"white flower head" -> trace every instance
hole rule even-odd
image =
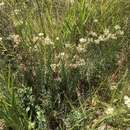
[[[115,34],[111,34],[111,39],[117,40],[117,36]]]
[[[113,90],[117,89],[117,85],[113,84],[110,86],[111,91],[112,90]]]
[[[97,33],[92,31],[91,30],[90,35],[93,37],[97,37]]]
[[[59,37],[56,37],[57,42],[59,39]]]
[[[99,44],[101,42],[99,41],[101,40],[98,39],[94,40],[95,45],[96,44]]]
[[[56,68],[59,66],[56,64],[52,64],[50,65],[53,71],[56,71]]]
[[[40,37],[44,36],[44,33],[39,33],[38,36]]]
[[[88,38],[87,43],[91,43],[95,40],[93,38]]]
[[[35,123],[30,121],[29,120],[28,129],[34,129],[35,127]]]
[[[1,36],[0,38],[0,42],[1,42],[3,38]]]
[[[98,39],[100,41],[104,41],[104,35],[100,35]]]
[[[117,32],[119,35],[124,35],[124,31],[120,30]]]
[[[87,40],[84,38],[80,38],[79,41],[81,43],[85,43]]]
[[[54,45],[54,41],[53,43],[52,41],[49,37],[48,35],[44,40],[45,40],[45,45]]]
[[[108,115],[113,114],[114,110],[114,108],[110,106],[106,109],[105,113]]]
[[[79,44],[77,48],[77,51],[80,53],[84,53],[86,51],[85,46],[84,44]]]
[[[65,52],[62,52],[58,54],[60,55],[56,56],[61,59],[64,59],[66,55]]]
[[[116,25],[114,26],[115,30],[120,30],[122,28],[118,25]]]
[[[124,97],[124,103],[129,109],[130,107],[130,96],[129,98],[126,94]]]
[[[6,4],[3,2],[2,2],[0,3],[0,7],[2,7]]]
[[[94,19],[94,23],[97,23],[98,21],[98,19]]]
[[[8,38],[9,39],[13,40],[15,44],[16,42],[17,46],[19,44],[21,40],[19,35],[17,34],[10,34]]]
[[[59,55],[64,56],[65,56],[65,53],[63,52]]]

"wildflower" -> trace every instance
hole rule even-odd
[[[44,36],[44,33],[39,33],[38,36],[40,37]]]
[[[119,31],[116,33],[120,35],[124,35],[124,31],[119,30]]]
[[[94,23],[97,23],[99,21],[96,19],[94,19]]]
[[[97,37],[97,36],[96,32],[91,31],[90,34],[92,37]]]
[[[130,96],[129,98],[126,94],[124,97],[124,103],[129,109],[130,107]]]
[[[106,41],[110,39],[117,39],[116,35],[111,33],[109,33],[104,39],[104,41]]]
[[[114,28],[116,29],[114,30],[120,30],[122,28],[118,25],[117,24]]]
[[[113,114],[114,110],[114,108],[109,106],[106,110],[105,113],[108,115]]]
[[[55,72],[58,66],[57,64],[52,64],[50,65],[53,71]]]
[[[79,41],[81,43],[85,43],[87,40],[84,38],[80,38]]]
[[[65,53],[63,51],[61,54],[60,52],[60,56],[64,57],[65,55]]]
[[[33,122],[29,121],[28,128],[29,129],[34,129],[35,127],[35,122]]]
[[[0,37],[0,43],[2,41],[2,37]]]
[[[85,52],[85,46],[83,45],[78,45],[77,50],[79,53]]]
[[[2,2],[0,3],[0,7],[4,6],[5,4],[6,3]]]
[[[101,40],[97,39],[93,41],[95,42],[93,43],[99,44],[101,42],[99,41]]]
[[[104,41],[104,36],[102,35],[100,35],[98,39],[100,41]]]
[[[10,35],[9,35],[8,39],[13,40],[14,44],[15,42],[17,46],[19,44],[21,40],[19,35],[17,34],[12,34]]]
[[[93,42],[93,38],[88,38],[88,43],[92,43]]]
[[[64,59],[66,55],[64,54],[66,53],[62,52],[61,53],[60,52],[56,58],[63,59]]]
[[[112,90],[113,90],[117,89],[117,85],[113,84],[110,86],[111,91]]]
[[[30,107],[27,107],[26,110],[26,112],[29,112],[30,111]]]
[[[57,42],[59,39],[59,37],[56,37]]]
[[[54,41],[53,43],[49,37],[48,35],[44,40],[45,40],[45,44],[48,45],[54,45]]]
[[[117,38],[115,34],[111,34],[111,37],[109,38],[114,39],[116,40]]]

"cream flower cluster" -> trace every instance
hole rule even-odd
[[[124,97],[124,103],[130,110],[130,96],[129,98],[126,94]]]
[[[119,25],[115,25],[114,27],[114,31],[112,32],[109,30],[111,29],[105,28],[101,34],[97,34],[96,32],[92,31],[88,32],[89,36],[87,38],[83,38],[83,37],[79,39],[79,43],[87,43],[87,44],[91,43],[100,44],[102,42],[103,42],[107,41],[111,39],[115,40],[119,37],[124,35],[124,32]]]
[[[106,109],[105,113],[108,115],[113,114],[114,110],[114,108],[110,106]]]

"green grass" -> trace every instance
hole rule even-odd
[[[4,120],[8,130],[10,126],[14,130],[95,130],[108,129],[115,130],[128,130],[130,127],[130,90],[129,86],[130,80],[129,74],[130,48],[130,29],[130,17],[129,12],[130,8],[130,4],[129,0],[68,0],[22,0],[18,1],[14,0],[5,0],[0,2],[0,83],[0,119]]]

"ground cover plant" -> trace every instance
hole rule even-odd
[[[130,0],[0,0],[0,130],[83,130],[130,130],[130,125],[130,63]]]

